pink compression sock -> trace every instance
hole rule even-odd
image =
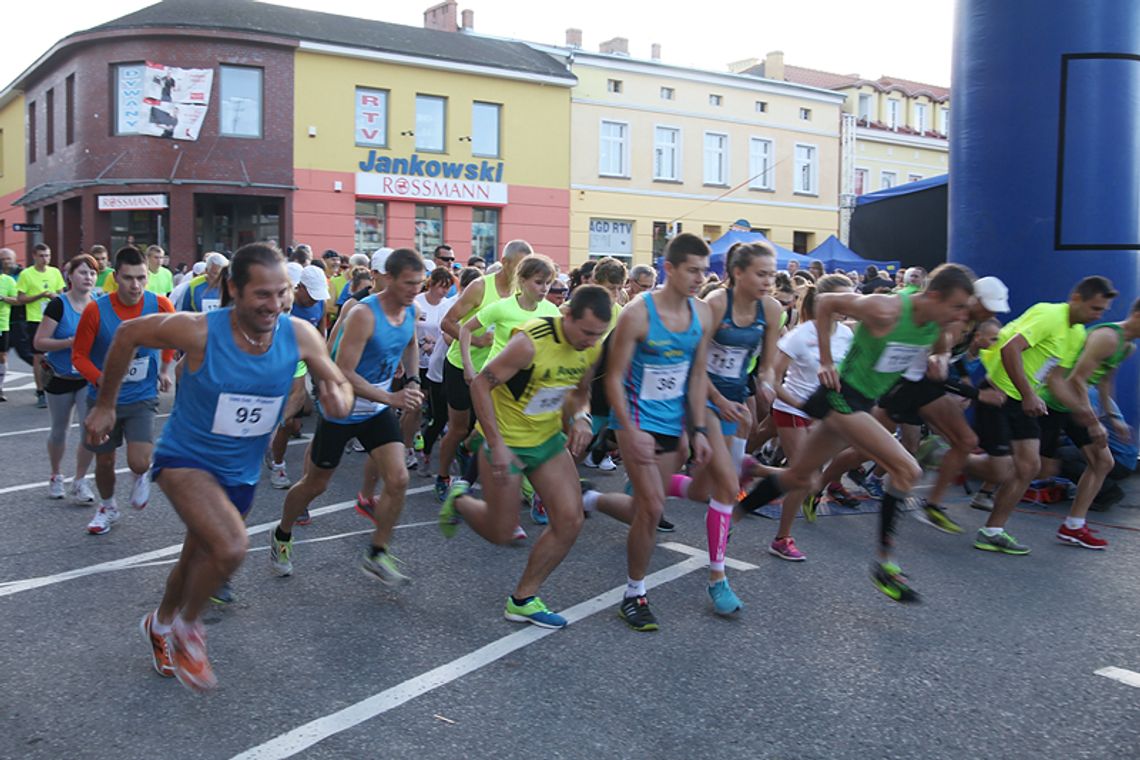
[[[732,521],[733,505],[720,503],[714,500],[709,503],[706,515],[706,528],[707,532],[710,570],[723,572],[725,567],[725,557],[729,531]]]
[[[671,479],[667,495],[671,497],[688,498],[688,491],[692,478],[683,474],[674,474]]]

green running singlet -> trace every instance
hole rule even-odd
[[[878,399],[891,388],[906,371],[920,361],[925,362],[928,350],[936,341],[941,332],[941,326],[932,321],[920,326],[914,322],[911,295],[900,292],[901,309],[898,321],[892,331],[883,336],[873,336],[861,323],[857,326],[852,344],[839,369],[840,378],[844,384],[849,385],[869,399]]]

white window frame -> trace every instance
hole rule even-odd
[[[886,170],[880,170],[880,182],[879,189],[886,189],[898,186],[897,177],[897,172]],[[885,181],[887,177],[891,177],[889,186]]]
[[[875,120],[872,118],[873,104],[873,95],[870,93],[859,93],[857,101],[857,119],[864,120],[869,123]],[[863,105],[864,101],[868,105],[864,114]]]
[[[809,143],[795,143],[793,150],[793,163],[794,167],[793,182],[793,192],[797,195],[819,196],[819,145]],[[799,157],[799,148],[807,148],[812,151],[811,158],[807,164],[809,168],[810,187],[806,188],[800,186],[803,175],[802,169],[803,165]]]
[[[653,170],[653,180],[658,181],[681,182],[683,177],[682,168],[682,129],[678,126],[663,124],[654,124],[654,138],[652,162]],[[674,175],[670,176],[658,173],[657,152],[661,147],[669,145],[659,141],[659,130],[668,130],[675,134],[675,141],[672,145]]]
[[[914,110],[915,121],[914,128],[920,135],[924,135],[930,126],[928,122],[928,105],[921,103],[914,103]]]
[[[902,105],[900,100],[893,98],[887,98],[887,127],[896,132],[899,126],[899,121]]]
[[[601,119],[599,123],[599,148],[598,153],[599,161],[598,170],[599,176],[629,179],[630,175],[630,122],[610,119]],[[603,163],[604,154],[602,148],[603,143],[607,140],[614,140],[604,135],[604,129],[606,125],[615,125],[623,128],[623,136],[620,142],[620,148],[618,172],[609,171]]]
[[[949,118],[949,107],[941,106],[939,109],[939,127],[938,131],[944,136],[948,136]]]
[[[855,172],[852,190],[857,197],[864,194],[871,192],[870,187],[870,172],[869,168],[863,167],[855,167],[854,173]],[[864,177],[862,192],[861,194],[858,189],[857,178],[860,173],[862,173]]]
[[[414,102],[415,108],[415,114],[416,132],[414,145],[417,152],[440,153],[447,153],[447,125],[449,101],[448,97],[429,93],[416,93]],[[424,129],[420,125],[420,105],[422,99],[425,104],[429,102],[433,103],[437,102],[441,105],[440,120],[440,131],[439,148],[420,144]]]
[[[607,91],[612,94],[621,94],[623,91],[623,80],[610,78],[607,81]]]
[[[716,107],[723,107],[724,96],[722,94],[714,93],[709,93],[709,105]]]
[[[503,105],[500,103],[495,103],[488,101],[480,101],[476,100],[472,102],[472,132],[471,151],[473,157],[490,158],[500,158],[502,155],[502,143]],[[479,106],[495,110],[495,152],[491,153],[487,153],[477,152],[476,145],[474,137],[475,133],[475,119],[474,115],[476,110]]]
[[[751,136],[749,140],[749,150],[748,154],[749,164],[749,189],[771,191],[775,190],[774,175],[774,168],[775,144],[773,139],[760,136]],[[760,174],[760,168],[757,164],[755,146],[761,143],[767,144],[766,167],[764,173]]]
[[[923,175],[915,173],[908,173],[907,182],[921,181],[925,177]]]
[[[661,100],[662,99],[671,101],[675,99],[675,88],[667,86],[661,86],[659,92]]]
[[[799,107],[798,112],[799,116],[799,120],[806,121],[812,121],[812,109],[807,107]]]
[[[714,186],[729,186],[729,134],[721,132],[704,131],[702,142],[703,168],[703,184]],[[718,137],[723,138],[723,148],[720,159],[721,177],[710,179],[709,148],[708,137]]]
[[[755,113],[768,113],[768,101],[761,100],[757,100],[754,105]]]

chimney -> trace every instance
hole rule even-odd
[[[739,74],[760,64],[759,58],[748,58],[729,63],[728,66],[730,73]]]
[[[456,32],[458,28],[457,0],[447,0],[429,8],[424,13],[424,28],[429,29],[452,32]]]
[[[461,12],[461,20],[462,18],[461,27],[463,31],[474,31],[474,14],[473,10],[467,9]]]
[[[764,69],[763,74],[765,78],[781,81],[785,79],[784,64],[784,53],[781,51],[772,51],[767,54],[764,64]]]
[[[628,38],[616,37],[600,43],[599,49],[601,53],[625,56],[629,56],[628,49]]]
[[[567,47],[578,49],[582,48],[582,30],[580,29],[571,28],[566,30],[565,43]]]
[[[653,43],[651,46],[651,59],[655,61],[661,60],[661,45],[658,43]]]

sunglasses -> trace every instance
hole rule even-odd
[[[558,295],[562,295],[567,294],[568,290],[564,288],[551,288],[548,292],[549,294]]]
[[[455,261],[455,257],[447,257],[439,256],[435,258],[437,258],[442,261],[449,262],[449,263]]]

